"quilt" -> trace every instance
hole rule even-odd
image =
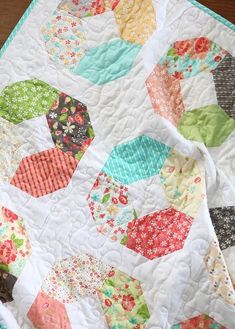
[[[0,52],[0,329],[235,329],[235,51],[235,26],[193,0],[34,0]]]

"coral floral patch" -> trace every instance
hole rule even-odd
[[[31,307],[28,313],[28,317],[36,328],[45,329],[57,329],[55,328],[71,329],[70,322],[66,310],[65,305],[58,301],[48,296],[44,293],[40,292]]]
[[[27,193],[35,197],[40,197],[58,190],[67,186],[75,170],[78,163],[76,159],[69,155],[68,155],[57,148],[53,148],[48,150],[37,153],[30,156],[25,157],[21,162],[14,176],[11,181],[11,184],[17,187]]]
[[[193,218],[172,208],[155,212],[138,219],[134,220],[128,224],[127,228],[126,247],[139,253],[148,259],[152,259],[166,255],[183,248],[184,243],[186,239],[192,224]]]

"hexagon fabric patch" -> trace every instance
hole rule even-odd
[[[65,187],[68,185],[77,166],[78,162],[76,159],[57,148],[53,148],[48,150],[37,153],[23,158],[16,172],[11,181],[11,184],[15,186],[25,192],[35,197],[40,197]]]
[[[229,247],[234,246],[235,246],[235,227],[234,223],[235,219],[235,207],[231,206],[227,206],[229,207],[223,207],[213,208],[209,209],[212,221],[217,237],[219,241],[220,247],[223,250]]]
[[[133,206],[129,205],[128,194],[128,188],[122,185],[103,172],[101,172],[97,178],[87,198],[91,213],[94,220],[98,226],[97,228],[100,233],[105,234],[110,233],[114,227],[123,225],[134,219],[134,211]]]
[[[30,254],[30,249],[31,249],[23,219],[21,218],[10,210],[2,206],[0,208],[0,268],[9,273],[17,277],[19,276],[22,270],[25,265],[26,261]]]
[[[124,244],[129,249],[133,250],[147,258],[152,259],[166,255],[178,250],[182,249],[192,224],[193,218],[186,215],[172,208],[155,212],[141,218],[136,219],[128,223]]]
[[[125,322],[125,328],[136,329],[144,329],[144,325],[150,316],[147,304],[146,304],[142,289],[139,281],[116,269],[108,265],[103,264],[102,262],[87,254],[80,254],[63,260],[55,264],[43,283],[42,290],[38,294],[28,313],[29,318],[35,326],[46,329],[51,328],[56,328],[51,323],[55,324],[60,328],[71,329],[71,327],[65,306],[65,304],[73,303],[81,298],[85,296],[92,296],[95,298],[99,297],[109,329],[118,327]]]
[[[232,132],[235,128],[235,120],[231,119],[223,110],[219,105],[211,105],[185,112],[181,118],[179,122],[178,128],[181,133],[185,138],[196,141],[202,142],[208,147],[213,147],[221,145]]]
[[[63,10],[68,12],[68,13],[80,18],[85,17],[101,14],[107,11],[115,9],[115,8],[119,2],[119,0],[66,0],[61,0],[63,1],[59,4],[58,9]]]
[[[222,62],[221,62],[213,73],[214,80],[217,97],[218,103],[231,118],[235,119],[235,58],[233,57],[229,54],[227,54],[224,58]]]
[[[68,154],[73,156],[79,161],[92,141],[94,137],[94,131],[91,125],[90,118],[85,105],[79,101],[63,93],[61,93],[50,109],[47,115],[47,121],[51,132],[52,138],[56,146],[57,147]]]
[[[118,270],[113,269],[109,272],[107,277],[104,281],[102,288],[100,289],[98,293],[105,316],[110,329],[113,328],[144,329],[146,323],[150,317],[150,315],[147,304],[146,304],[141,286],[139,281],[133,278]]]
[[[230,278],[224,258],[219,246],[217,239],[215,239],[211,244],[207,254],[204,258],[205,264],[214,289],[218,296],[222,297],[226,302],[232,305],[235,305],[235,292]]]
[[[0,205],[0,298],[1,302],[5,303],[10,302],[13,300],[12,292],[17,279],[21,273],[30,254],[30,249],[31,249],[26,230],[22,218],[21,218],[10,210]]]
[[[144,45],[156,28],[156,23],[155,12],[152,0],[131,0],[127,1],[121,0],[120,1],[114,10],[115,18],[117,23],[121,38],[132,43]]]
[[[87,51],[85,55],[77,65],[72,71],[77,74],[83,77],[96,84],[101,85],[108,82],[112,81],[127,74],[131,70],[133,62],[137,55],[140,50],[140,46],[120,39],[114,40],[96,47],[94,47]]]
[[[204,71],[209,71],[215,70],[218,65],[227,54],[227,51],[226,51],[218,45],[205,37],[200,37],[198,38],[180,41],[176,41],[167,52],[166,56],[162,57],[159,62],[160,66],[164,67],[167,73],[172,76],[176,79],[183,79],[191,77],[196,75]]]
[[[226,329],[225,327],[217,322],[212,318],[205,314],[203,314],[182,322],[178,324],[171,326],[171,329],[200,329],[198,328],[207,329]]]
[[[180,118],[185,109],[184,106],[181,90],[180,81],[167,73],[164,67],[159,66],[161,65],[156,65],[154,69],[147,79],[146,84],[153,108],[156,112],[158,114],[172,122],[176,126]]]
[[[166,160],[160,172],[160,177],[168,200],[172,207],[194,218],[195,217],[202,202],[205,196],[205,191],[204,178],[195,160],[179,153],[174,150],[172,150],[169,157]]]
[[[76,64],[84,55],[84,49],[83,45],[85,41],[85,36],[81,20],[73,16],[69,15],[64,11],[56,10],[52,16],[48,20],[45,25],[41,29],[45,44],[50,58],[56,62],[60,63],[64,65],[69,68],[74,68]]]
[[[40,292],[28,312],[28,317],[35,327],[35,328],[48,329],[62,328],[65,329],[72,329],[66,310],[65,305],[58,301],[48,296],[43,292]]]
[[[17,278],[13,275],[6,271],[0,268],[0,301],[3,303],[5,303],[13,301],[13,297],[12,294],[14,286],[17,280]],[[1,325],[0,324],[0,329],[1,329]]]
[[[34,79],[35,80],[30,80],[22,81],[15,83],[5,88],[0,95],[0,116],[9,121],[15,124],[17,124],[21,122],[44,114],[48,111],[52,104],[58,97],[59,91],[47,84],[42,81]]]
[[[0,179],[6,182],[10,182],[10,181],[16,170],[22,158],[20,149],[23,144],[21,137],[17,133],[13,124],[6,120],[0,117],[0,142],[1,140],[0,147]]]
[[[91,256],[86,254],[82,254],[80,255],[67,258],[55,264],[52,268],[44,282],[42,286],[42,290],[50,297],[59,301],[63,303],[71,303],[75,302],[82,297],[96,294],[97,290],[102,287],[104,279],[110,271],[111,271],[112,267],[104,264]],[[60,283],[63,282],[63,285]]]
[[[102,170],[103,172],[124,184],[130,184],[134,182],[142,179],[146,179],[150,177],[159,173],[165,161],[169,154],[170,148],[164,144],[144,135],[143,135],[128,142],[117,145],[112,151],[106,163]]]

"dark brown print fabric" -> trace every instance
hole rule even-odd
[[[235,58],[233,57],[229,54],[228,53],[225,57],[214,72],[214,80],[217,97],[218,103],[231,118],[235,119]]]
[[[49,127],[51,132],[52,138],[56,146],[68,154],[75,157],[79,161],[83,155],[88,147],[91,143],[94,138],[94,130],[93,130],[87,108],[84,104],[77,100],[63,93],[61,93],[57,101],[55,101],[47,115],[47,119]]]
[[[224,207],[214,208],[210,209],[210,214],[220,245],[221,249],[223,250],[231,246],[235,246],[235,207],[231,206],[229,207]]]
[[[11,274],[1,269],[0,270],[0,301],[3,303],[11,302],[13,299],[12,294],[14,286],[16,282],[17,278]]]

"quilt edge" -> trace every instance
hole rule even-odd
[[[38,0],[33,0],[20,19],[13,30],[12,31],[0,50],[0,58],[1,58],[7,49],[9,45],[13,40],[16,35],[28,17],[35,6],[37,4]],[[215,19],[231,29],[231,30],[235,31],[235,25],[231,22],[215,12],[202,4],[195,0],[189,0],[187,1],[202,10]]]
[[[37,3],[39,1],[37,0],[32,0],[32,1],[20,19],[8,37],[0,50],[0,58],[1,58],[7,49],[10,43],[11,43],[18,32],[28,17]]]
[[[189,2],[206,13],[211,16],[215,19],[231,29],[231,30],[235,31],[235,24],[234,24],[219,14],[215,12],[209,8],[199,2],[195,0],[188,0],[188,2]]]

